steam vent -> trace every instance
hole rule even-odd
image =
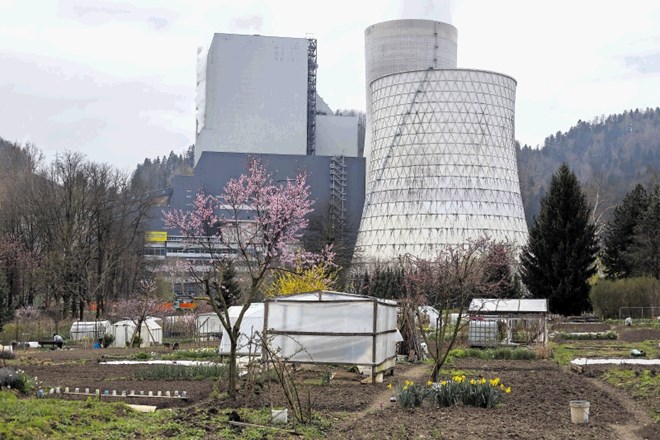
[[[521,246],[527,241],[527,229],[522,203],[514,142],[514,126],[516,81],[509,76],[487,71],[457,68],[457,29],[449,24],[425,20],[395,20],[372,25],[365,30],[367,105],[367,133],[365,152],[368,167],[365,203],[357,243],[359,255],[365,261],[388,261],[405,254],[431,259],[444,247],[487,236],[497,241],[508,241]]]

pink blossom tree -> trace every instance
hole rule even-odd
[[[421,317],[417,305],[431,305],[440,312],[440,320],[427,331],[420,328],[424,340],[434,361],[434,366],[431,376],[432,381],[437,381],[438,375],[456,341],[458,334],[467,324],[464,316],[472,299],[482,297],[494,298],[498,297],[504,286],[511,284],[510,271],[500,277],[495,277],[490,270],[493,266],[511,265],[514,260],[512,254],[514,250],[512,246],[501,243],[495,243],[487,238],[481,238],[461,245],[447,247],[438,253],[434,260],[417,259],[409,256],[405,259],[406,268],[405,281],[410,298],[415,298],[416,304],[417,322],[421,324]],[[456,320],[452,322],[450,311],[456,313]]]
[[[143,325],[147,318],[159,312],[159,308],[161,301],[156,294],[156,283],[152,280],[145,280],[139,281],[139,292],[127,299],[119,301],[111,305],[110,310],[110,316],[117,318],[130,320],[135,326],[129,345],[132,348],[142,337],[141,331]]]
[[[188,239],[191,246],[202,248],[208,258],[203,264],[191,262],[188,269],[189,275],[202,287],[205,296],[217,315],[230,340],[229,369],[229,396],[235,398],[238,373],[236,363],[236,355],[241,323],[246,312],[252,303],[261,297],[264,281],[275,271],[295,266],[296,262],[310,262],[318,260],[318,255],[299,251],[299,241],[307,224],[307,216],[312,210],[313,201],[309,200],[309,188],[306,182],[306,174],[300,172],[292,179],[276,183],[262,161],[250,156],[247,162],[247,172],[236,179],[231,179],[225,187],[223,195],[215,196],[200,192],[196,197],[191,211],[173,210],[165,213],[165,223],[167,227],[179,230]],[[222,281],[222,275],[230,261],[247,277],[240,300],[242,307],[236,319],[232,321],[229,316],[229,305]],[[331,251],[325,255],[332,257]]]

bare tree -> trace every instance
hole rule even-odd
[[[477,297],[492,297],[501,291],[501,284],[511,282],[507,279],[497,279],[489,275],[487,270],[495,257],[510,258],[499,252],[492,253],[492,249],[496,244],[485,237],[462,245],[448,247],[441,251],[434,260],[429,261],[408,256],[405,261],[406,273],[406,282],[408,289],[421,304],[425,303],[434,307],[440,312],[440,319],[435,328],[431,327],[428,332],[420,328],[421,333],[429,349],[430,354],[434,361],[434,366],[431,377],[435,382],[441,369],[454,345],[459,333],[467,324],[464,317],[471,300]],[[451,312],[455,312],[456,320],[452,323]],[[421,322],[418,310],[418,322]]]

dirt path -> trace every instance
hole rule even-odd
[[[374,411],[383,409],[388,405],[394,404],[390,400],[393,394],[392,390],[388,389],[378,395],[370,406],[355,414],[356,418],[358,419]],[[428,372],[429,364],[419,364],[414,366],[405,373],[405,377],[389,379],[385,381],[394,384],[401,380],[426,381],[428,378]]]
[[[389,401],[393,394],[393,390],[388,389],[378,394],[367,408],[352,414],[350,419],[343,422],[337,427],[337,431],[341,433],[346,433],[352,431],[354,427],[358,425],[361,419],[375,412],[381,411],[396,403]],[[421,363],[411,367],[400,377],[390,377],[383,381],[394,384],[404,380],[426,381],[428,377],[428,373],[429,365]]]
[[[650,437],[638,435],[637,431],[644,427],[655,424],[646,411],[640,408],[638,404],[625,393],[617,389],[597,378],[587,378],[587,381],[604,392],[612,395],[616,395],[617,400],[622,404],[624,410],[632,414],[634,419],[626,424],[608,424],[618,434],[621,439],[632,440],[644,440]]]

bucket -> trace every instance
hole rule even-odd
[[[589,419],[589,414],[590,402],[585,400],[574,400],[570,401],[571,415],[571,419],[572,423],[577,424],[584,424],[588,423]]]
[[[271,412],[271,417],[274,423],[281,423],[286,424],[288,419],[288,409],[272,409]]]

